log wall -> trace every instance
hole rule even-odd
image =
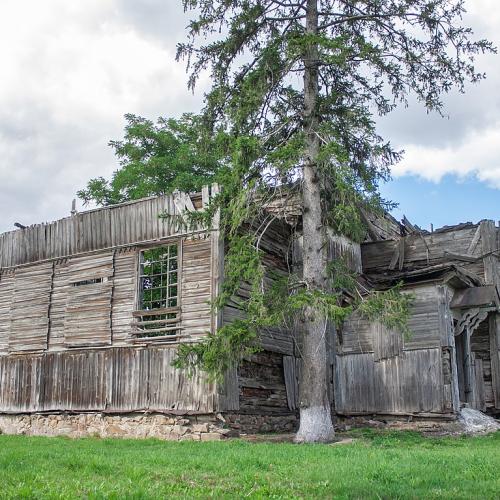
[[[259,414],[290,414],[290,403],[287,394],[287,388],[285,378],[284,360],[288,356],[283,356],[277,353],[267,352],[266,351],[254,355],[249,359],[244,360],[240,365],[239,370],[239,409],[240,413]]]

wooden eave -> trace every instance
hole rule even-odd
[[[500,292],[495,285],[487,285],[485,286],[479,286],[456,291],[450,304],[450,308],[455,309],[480,308],[496,309],[500,311]]]

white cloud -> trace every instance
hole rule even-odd
[[[459,178],[474,176],[493,188],[500,189],[500,96],[498,89],[500,82],[500,56],[491,54],[477,57],[476,70],[487,73],[487,78],[477,85],[469,85],[464,95],[453,91],[445,100],[446,119],[434,114],[428,115],[422,107],[414,104],[408,109],[399,109],[390,116],[380,120],[382,135],[393,143],[396,149],[405,149],[404,160],[392,170],[395,178],[404,175],[415,175],[427,180],[438,182],[447,174],[455,175]],[[464,23],[473,27],[477,38],[487,38],[500,48],[500,11],[497,0],[470,0],[465,4],[468,11],[464,18]]]
[[[500,127],[498,125],[480,132],[473,132],[465,136],[462,144],[451,146],[437,147],[413,144],[407,146],[404,160],[392,170],[395,177],[405,175],[415,175],[438,183],[445,174],[452,174],[462,178],[472,175],[476,176],[479,180],[486,182],[489,186],[500,189]]]
[[[108,176],[118,165],[107,142],[122,137],[125,113],[130,112],[153,118],[199,109],[203,90],[209,83],[205,79],[194,97],[187,91],[184,66],[174,61],[175,43],[183,38],[187,19],[178,0],[0,0],[0,231],[11,229],[15,221],[27,224],[58,218],[68,214],[75,192],[92,177],[100,175]],[[449,101],[450,120],[430,117],[417,108],[403,109],[382,122],[382,134],[396,145],[407,150],[406,158],[394,171],[395,175],[414,174],[438,181],[445,173],[454,173],[460,176],[473,175],[493,186],[500,187],[500,122],[496,121],[500,113],[500,65],[496,57],[486,57],[480,67],[489,73],[489,79],[463,96],[451,95]],[[467,4],[471,12],[465,21],[475,27],[479,37],[488,36],[500,46],[500,11],[495,0],[469,0]]]
[[[175,115],[200,107],[201,93],[194,98],[186,89],[185,66],[175,62],[175,42],[183,36],[182,8],[178,7],[178,23],[174,15],[165,20],[165,35],[162,41],[143,30],[148,23],[137,24],[126,14],[129,2],[125,0],[94,0],[78,1],[56,0],[3,0],[0,4],[0,231],[10,229],[14,221],[33,223],[66,215],[75,192],[92,176],[110,174],[117,164],[106,142],[122,136],[124,114],[130,112],[154,118],[160,115]],[[163,0],[151,0],[142,6],[146,13],[149,2],[156,19],[171,13],[172,7],[162,7]]]

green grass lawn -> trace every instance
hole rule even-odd
[[[221,442],[167,442],[155,440],[117,440],[48,438],[17,436],[0,436],[0,497],[20,498],[131,497],[135,498],[168,497],[254,497],[291,498],[295,497],[346,498],[500,498],[500,433],[477,438],[423,438],[413,433],[387,433],[359,431],[349,435],[357,438],[354,443],[341,445],[295,445],[288,443],[252,443],[236,440]]]

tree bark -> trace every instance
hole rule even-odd
[[[319,122],[317,105],[319,92],[318,73],[319,54],[317,43],[309,43],[304,55],[304,130],[306,137],[306,151],[303,172],[303,277],[310,290],[326,290],[326,260],[324,240],[325,236],[322,220],[321,193],[318,169],[319,143],[318,128]],[[313,307],[307,307],[304,313],[302,345],[302,368],[299,388],[300,406],[300,426],[296,436],[297,442],[327,442],[335,438],[328,395],[327,358],[326,339],[327,319],[324,314]],[[308,35],[318,34],[318,0],[307,0],[306,31]]]

